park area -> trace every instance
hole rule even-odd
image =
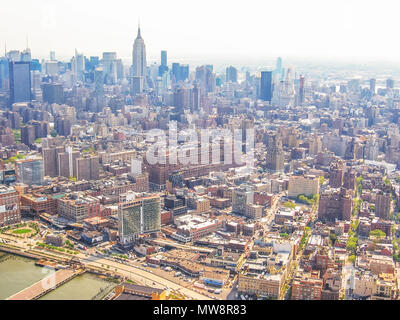
[[[8,227],[2,230],[6,234],[24,238],[28,238],[33,236],[37,234],[40,231],[38,226],[34,223],[24,223],[12,227]]]

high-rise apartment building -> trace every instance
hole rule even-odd
[[[351,191],[344,188],[328,189],[321,193],[319,202],[318,213],[318,218],[324,220],[334,222],[336,219],[349,221],[351,217],[353,206],[353,202],[352,195]]]
[[[124,247],[130,247],[138,236],[146,233],[159,232],[161,227],[161,203],[159,195],[154,195],[142,197],[136,197],[136,193],[128,193],[120,195],[119,214],[119,230],[120,244]]]
[[[65,151],[65,146],[57,146],[59,147],[44,148],[42,149],[42,153],[44,164],[44,174],[45,176],[56,177],[59,175],[59,169],[58,154],[66,152]]]
[[[88,156],[90,157],[85,157],[77,158],[76,161],[76,176],[77,180],[84,180],[88,181],[93,180],[98,180],[99,178],[99,157],[97,156]]]
[[[380,193],[376,195],[375,206],[375,213],[376,217],[383,218],[381,219],[389,220],[391,207],[391,195],[387,194]]]

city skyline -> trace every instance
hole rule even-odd
[[[129,59],[132,43],[135,39],[137,26],[140,18],[144,38],[148,43],[148,61],[158,60],[160,50],[168,50],[171,58],[179,59],[206,59],[216,61],[227,58],[239,61],[247,59],[260,60],[271,57],[284,56],[288,58],[345,60],[368,61],[396,61],[400,51],[398,46],[387,31],[396,28],[395,12],[398,5],[384,1],[382,6],[372,5],[372,1],[340,1],[329,8],[329,15],[322,4],[314,0],[304,1],[300,4],[293,1],[283,1],[279,3],[259,3],[252,1],[246,8],[241,8],[238,2],[219,2],[212,5],[194,6],[182,6],[179,1],[138,3],[128,4],[117,0],[111,8],[104,1],[96,2],[96,6],[89,2],[82,3],[61,1],[53,2],[43,0],[35,2],[21,0],[4,8],[3,18],[0,24],[8,32],[0,37],[0,43],[6,44],[9,50],[25,48],[27,36],[34,55],[43,58],[48,57],[50,51],[55,51],[59,59],[71,58],[74,48],[88,56],[97,54],[101,51],[116,51],[122,59]],[[74,10],[72,17],[69,13],[71,6]],[[15,24],[16,19],[23,22]],[[226,15],[217,14],[226,11]],[[392,10],[386,10],[389,6]]]

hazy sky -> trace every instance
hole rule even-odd
[[[9,50],[26,48],[26,35],[34,57],[48,57],[48,52],[54,50],[58,58],[72,57],[75,48],[87,55],[100,55],[104,51],[116,51],[119,57],[130,58],[133,42],[136,36],[138,20],[140,17],[142,35],[146,43],[149,60],[158,59],[160,50],[167,50],[170,61],[182,59],[255,60],[272,57],[342,58],[354,60],[365,59],[400,60],[400,43],[398,34],[400,30],[399,1],[379,0],[272,0],[229,0],[166,0],[162,1],[148,0],[95,0],[2,0],[0,15],[0,43],[6,42]]]

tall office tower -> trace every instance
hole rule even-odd
[[[63,104],[64,102],[64,89],[62,84],[58,83],[45,83],[40,87],[42,87],[43,97],[43,102],[46,102],[50,104],[56,103],[57,104]]]
[[[195,83],[192,90],[192,105],[191,103],[192,108],[192,112],[195,111],[199,111],[201,107],[201,91],[200,86],[196,83]]]
[[[84,81],[85,59],[83,54],[79,54],[76,49],[75,51],[75,55],[72,60],[71,63],[72,71],[74,75],[75,79],[75,81],[80,81],[84,82]]]
[[[54,51],[50,51],[50,61],[56,61],[56,55]]]
[[[43,184],[44,173],[43,158],[34,158],[30,159],[17,160],[15,163],[17,171],[17,181],[29,185],[27,186],[35,185],[39,185]]]
[[[47,61],[44,66],[46,67],[44,69],[46,74],[47,75],[51,76],[58,75],[59,71],[58,61]]]
[[[133,48],[132,70],[132,76],[135,77],[142,77],[146,78],[147,74],[146,46],[143,39],[141,36],[141,32],[140,27],[139,25],[137,37],[134,43]]]
[[[386,82],[386,88],[389,89],[393,89],[394,87],[394,80],[392,79],[387,79]]]
[[[299,104],[300,104],[304,103],[305,95],[305,78],[302,74],[300,77],[299,90]]]
[[[23,62],[31,62],[32,58],[31,57],[31,50],[28,48],[22,52],[20,57],[20,61]]]
[[[167,51],[161,51],[161,65],[159,67],[159,76],[161,76],[161,77],[168,71],[167,58]]]
[[[226,70],[226,80],[227,82],[231,81],[232,83],[236,83],[237,81],[237,69],[235,67],[231,66],[228,66]]]
[[[216,76],[214,72],[213,74],[213,66],[211,65],[204,65],[196,68],[196,81],[200,84],[201,88],[201,92],[204,94],[211,92],[214,92],[216,88]]]
[[[18,102],[31,102],[31,70],[29,62],[10,62],[9,67],[10,74],[9,78],[10,82],[10,103],[12,104]]]
[[[98,56],[91,56],[89,60],[86,62],[85,67],[86,71],[91,72],[89,71],[94,71],[99,65],[100,64],[100,60]]]
[[[119,219],[119,231],[120,243],[123,247],[127,248],[131,247],[139,235],[148,233],[159,232],[161,227],[161,200],[159,195],[154,195],[137,198],[135,193],[131,192],[124,194],[120,194],[119,211],[118,215]]]
[[[161,65],[163,66],[167,66],[167,51],[161,51]]]
[[[58,164],[58,154],[66,152],[65,151],[65,146],[57,146],[59,147],[43,148],[42,151],[42,155],[44,163],[44,174],[45,176],[56,177],[58,176],[59,169]]]
[[[20,199],[19,194],[14,187],[9,187],[2,185],[0,187],[0,228],[8,225],[12,225],[21,222],[20,205]]]
[[[376,80],[377,79],[373,78],[369,80],[370,90],[372,94],[375,94],[376,90]]]
[[[103,97],[104,93],[104,69],[101,67],[97,67],[95,70],[94,76],[95,88],[95,93],[97,98],[102,97]]]
[[[267,145],[266,164],[266,168],[273,172],[283,172],[284,168],[284,153],[281,139],[277,135],[273,135],[268,137]]]
[[[133,97],[142,93],[144,88],[144,82],[145,77],[139,76],[134,76],[133,75],[132,80],[131,94]]]
[[[125,77],[124,65],[123,64],[122,59],[118,59],[115,61],[117,73],[117,79],[119,80],[123,80]]]
[[[104,79],[105,83],[110,84],[116,84],[118,79],[117,66],[117,56],[116,52],[104,52],[103,54],[103,58],[101,61],[102,67],[103,65]]]
[[[293,71],[290,67],[287,72],[287,74],[285,80],[279,82],[274,89],[271,103],[280,107],[285,107],[289,106],[290,107],[294,105],[295,92],[294,85],[293,75]]]
[[[181,78],[180,79],[181,81],[185,81],[189,76],[189,65],[187,64],[183,65],[180,65],[180,74]]]
[[[76,175],[77,180],[87,180],[85,181],[98,180],[99,178],[99,157],[97,156],[89,156],[91,157],[77,158],[76,161],[76,167],[77,177]]]
[[[4,58],[0,58],[0,89],[9,89],[9,61],[7,58],[3,57]]]
[[[282,70],[282,58],[280,57],[277,58],[276,69],[278,74],[281,74]]]
[[[177,113],[182,114],[184,113],[184,109],[189,106],[190,106],[190,96],[188,88],[187,90],[183,85],[176,89],[174,93],[174,106]]]
[[[178,82],[182,80],[181,69],[181,67],[179,63],[173,63],[172,66],[172,71],[171,69],[172,76],[172,80],[175,80],[173,81]]]
[[[20,60],[21,55],[20,51],[16,50],[12,50],[7,53],[7,56],[9,60],[15,62],[19,62]]]
[[[272,72],[270,71],[262,71],[261,73],[260,92],[260,97],[262,100],[271,102],[272,96]]]
[[[76,177],[76,159],[80,157],[80,152],[78,151],[73,151],[72,147],[67,147],[65,152],[63,153],[59,153],[57,154],[58,160],[57,158],[58,163],[57,168],[58,166],[58,175],[61,176],[69,178],[70,177]]]
[[[28,146],[33,145],[34,142],[36,138],[35,133],[35,127],[31,125],[26,125],[28,126],[21,127],[21,143],[22,143]]]
[[[31,83],[32,95],[32,99],[41,102],[43,101],[43,98],[41,86],[42,76],[39,70],[32,70],[31,75]]]

